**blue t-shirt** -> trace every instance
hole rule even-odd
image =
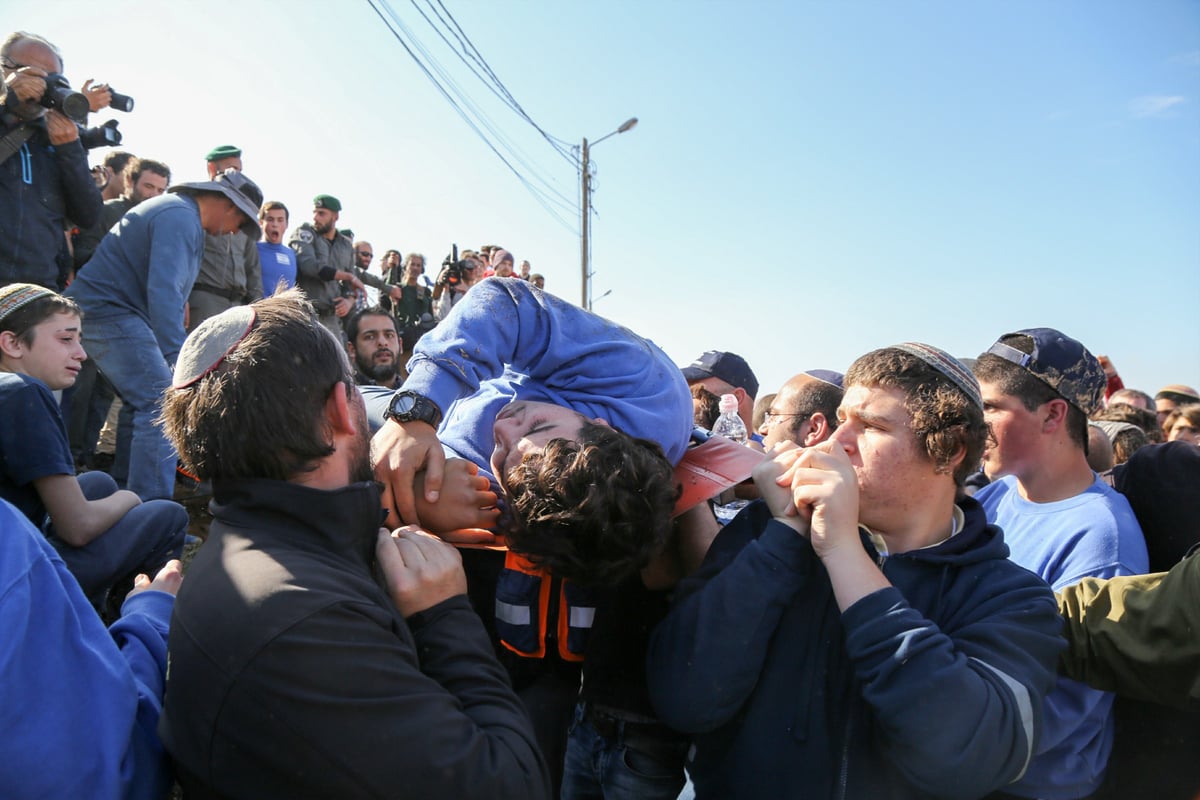
[[[1110,578],[1116,575],[1145,573],[1148,568],[1148,555],[1142,531],[1127,500],[1097,477],[1089,488],[1074,497],[1052,503],[1035,503],[1021,497],[1015,476],[1007,476],[981,489],[975,496],[986,511],[989,521],[1001,527],[1013,561],[1038,574],[1057,591],[1086,577]],[[1055,690],[1045,697],[1043,726],[1038,748],[1023,778],[1005,789],[1012,794],[1055,800],[1084,796],[1095,791],[1102,781],[1113,741],[1112,695],[1060,677]]]
[[[287,288],[292,288],[295,284],[297,269],[295,251],[281,243],[276,244],[260,241],[257,245],[260,258],[264,297],[269,297],[273,295],[280,280],[284,281]]]
[[[0,497],[14,505],[38,528],[44,523],[47,511],[32,481],[51,475],[75,475],[74,465],[61,412],[55,398],[46,385],[36,378],[18,373],[0,373]]]

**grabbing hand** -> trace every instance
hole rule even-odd
[[[810,519],[810,537],[815,551],[823,558],[847,542],[857,547],[858,506],[859,494],[857,477],[846,453],[840,445],[832,441],[827,441],[803,450],[794,463],[778,480],[781,485],[790,486],[794,505],[801,515]]]
[[[335,315],[340,318],[347,317],[353,307],[353,304],[345,298],[339,296],[333,300],[333,307]]]
[[[134,580],[134,587],[126,596],[126,600],[144,591],[162,591],[175,597],[183,579],[181,562],[177,560],[171,560],[162,567],[152,581],[146,574],[138,574]]]
[[[754,467],[752,475],[756,488],[775,519],[788,525],[803,535],[807,535],[809,515],[800,516],[793,501],[792,493],[788,482],[781,482],[781,478],[795,463],[802,451],[793,442],[782,441],[771,451],[770,457],[765,459]]]
[[[479,467],[472,462],[459,458],[446,459],[442,489],[436,504],[424,500],[424,473],[418,473],[414,481],[414,498],[422,526],[445,540],[460,543],[491,543],[496,538],[489,533],[485,536],[480,536],[484,531],[471,531],[469,535],[462,533],[454,536],[450,533],[464,529],[486,529],[495,525],[499,517],[499,511],[496,507],[497,498],[485,476],[479,475]]]
[[[383,486],[382,502],[388,511],[387,524],[398,527],[406,522],[421,524],[414,498],[414,488],[417,473],[424,469],[423,497],[428,504],[437,504],[442,487],[445,455],[432,425],[417,421],[400,424],[389,418],[373,437],[371,446],[375,477]]]
[[[46,72],[40,68],[33,66],[23,66],[9,74],[5,81],[8,92],[13,92],[20,102],[36,102],[45,94],[46,88],[45,78]]]
[[[406,526],[390,534],[384,529],[380,529],[377,539],[376,554],[389,593],[401,614],[406,618],[452,597],[466,593],[467,583],[459,553],[453,546],[413,526]]]
[[[106,83],[94,84],[92,79],[89,78],[83,85],[80,92],[85,95],[89,102],[90,111],[94,113],[99,111],[109,106],[112,100],[112,93],[110,88]]]
[[[73,121],[57,110],[49,110],[45,116],[47,131],[51,144],[58,146],[66,144],[77,140],[79,136],[78,126]]]

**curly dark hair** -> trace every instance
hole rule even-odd
[[[960,489],[968,476],[978,470],[988,433],[982,410],[966,393],[948,378],[920,358],[895,348],[883,348],[864,355],[855,361],[845,375],[845,386],[858,385],[900,389],[905,395],[905,406],[911,415],[911,428],[919,445],[938,468],[949,471],[950,463],[961,449],[965,456],[952,475]]]
[[[530,453],[507,474],[505,482],[515,524],[509,536],[509,547],[557,576],[585,585],[615,585],[644,567],[665,545],[672,529],[671,516],[679,490],[673,479],[673,468],[656,442],[628,435],[607,426],[585,421],[577,440],[553,439],[541,453]]]

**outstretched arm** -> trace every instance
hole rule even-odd
[[[1093,687],[1144,700],[1193,709],[1200,707],[1200,586],[1200,554],[1194,554],[1165,573],[1116,577],[1105,580],[1089,578],[1059,591],[1058,600],[1068,644],[1059,664],[1062,672]]]

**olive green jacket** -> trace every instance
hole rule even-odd
[[[1060,670],[1066,675],[1100,689],[1113,691],[1120,695],[1200,711],[1200,553],[1195,553],[1165,573],[1118,577],[1107,580],[1088,578],[1058,593],[1060,611],[1065,620],[1064,632],[1069,647],[1060,658]]]

